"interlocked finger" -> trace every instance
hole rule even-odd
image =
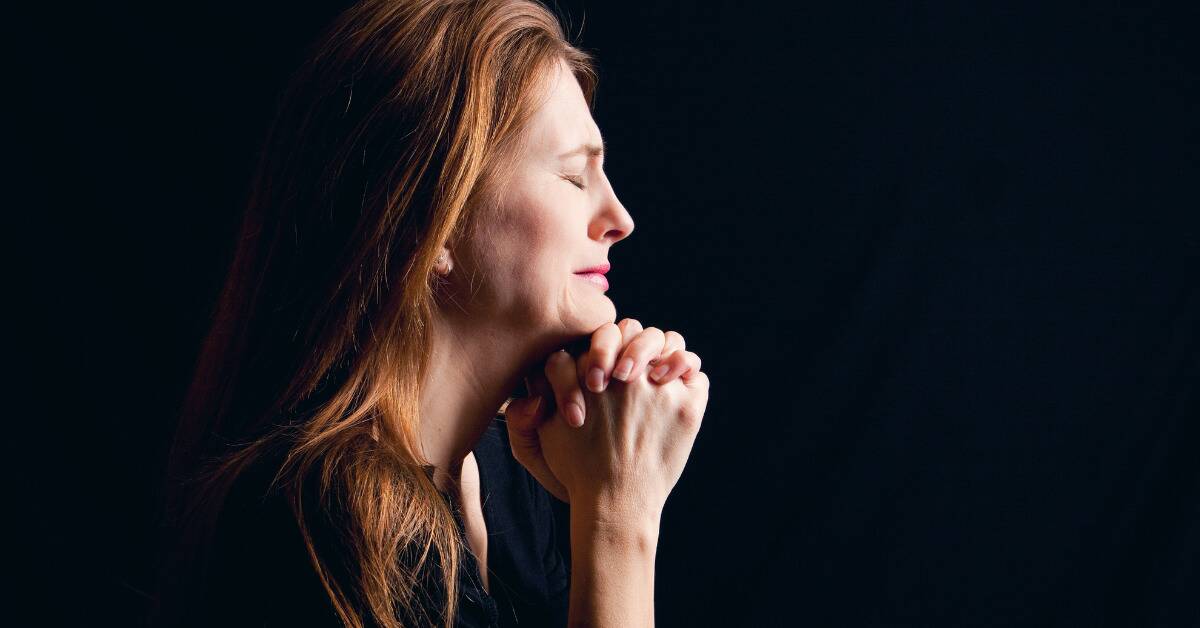
[[[640,375],[648,362],[661,354],[665,341],[665,334],[655,326],[644,329],[639,335],[626,345],[613,373],[613,378],[628,382]]]
[[[701,361],[698,355],[691,351],[682,350],[671,353],[667,358],[659,361],[658,365],[649,374],[650,378],[657,383],[661,384],[671,381],[676,378],[689,378],[695,373],[700,371]]]
[[[545,368],[545,373],[554,392],[555,401],[559,412],[565,417],[569,426],[576,427],[583,426],[585,418],[585,403],[583,394],[579,387],[574,357],[564,351],[560,350],[552,354],[547,360]]]

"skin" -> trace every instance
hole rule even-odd
[[[615,324],[616,308],[601,288],[575,273],[607,261],[609,249],[634,231],[634,220],[616,196],[604,172],[602,153],[563,155],[583,145],[603,146],[580,86],[562,62],[542,80],[544,100],[525,130],[527,141],[497,202],[497,211],[474,224],[469,234],[442,251],[448,263],[435,269],[446,282],[447,298],[434,317],[429,370],[421,392],[421,442],[440,489],[457,492],[463,502],[467,537],[481,565],[486,565],[486,531],[479,502],[479,476],[471,450],[511,392],[524,380],[531,394],[504,407],[514,457],[553,495],[572,504],[572,550],[571,623],[591,625],[653,625],[653,559],[662,504],[681,473],[706,404],[708,381],[697,355],[686,350],[683,336],[627,319]],[[590,349],[577,360],[558,348],[582,336],[591,336]],[[651,376],[651,366],[666,372]]]
[[[576,271],[607,262],[609,249],[634,231],[634,221],[603,174],[601,158],[578,155],[562,160],[558,156],[584,143],[599,143],[602,139],[576,81],[561,65],[545,82],[546,99],[529,123],[525,150],[521,153],[494,212],[473,225],[470,234],[442,251],[451,267],[443,270],[448,299],[437,311],[431,329],[430,369],[422,387],[421,426],[423,452],[436,468],[452,476],[504,402],[526,376],[539,371],[547,356],[580,336],[585,336],[616,319],[616,306],[598,287],[575,275]],[[576,177],[587,189],[581,190],[570,180]]]

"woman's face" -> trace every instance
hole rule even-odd
[[[467,241],[450,249],[455,265],[450,278],[458,287],[456,300],[467,314],[485,317],[487,326],[517,329],[532,333],[571,336],[586,334],[616,318],[616,308],[594,276],[587,278],[579,271],[607,264],[610,247],[633,232],[635,222],[616,196],[603,170],[602,138],[579,85],[565,63],[560,63],[545,84],[550,93],[528,123],[523,152],[515,156],[515,167],[495,210],[480,218]]]

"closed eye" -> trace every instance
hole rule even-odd
[[[582,177],[573,175],[562,175],[562,178],[566,180],[574,185],[578,188],[582,190],[586,187],[582,181]]]

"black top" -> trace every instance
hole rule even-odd
[[[560,626],[566,625],[569,591],[569,564],[559,551],[551,500],[555,499],[512,457],[502,416],[493,420],[474,449],[479,469],[482,510],[488,533],[488,562],[490,594],[483,590],[475,557],[468,551],[459,573],[459,607],[457,627]],[[246,626],[341,626],[340,621],[310,562],[297,526],[283,498],[274,493],[262,498],[270,465],[262,465],[241,475],[230,493],[219,521],[203,615],[193,616],[199,625]],[[458,506],[450,500],[464,544],[465,534]],[[437,601],[440,591],[429,591],[429,598]],[[436,583],[441,574],[434,572],[429,582]]]

